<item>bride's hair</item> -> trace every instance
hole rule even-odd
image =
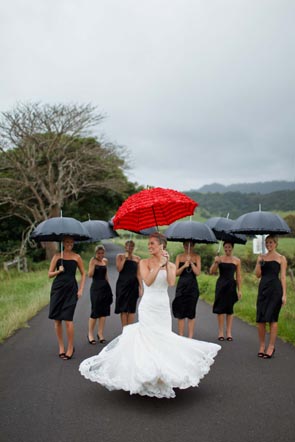
[[[163,245],[164,249],[167,247],[167,240],[165,236],[159,232],[155,232],[149,235],[150,238],[154,238],[158,241],[160,245]]]

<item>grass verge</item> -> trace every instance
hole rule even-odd
[[[256,304],[259,281],[253,274],[248,273],[243,275],[242,299],[235,304],[234,313],[235,316],[243,320],[249,324],[256,326]],[[281,310],[278,325],[278,335],[281,339],[294,345],[295,345],[295,302],[294,289],[291,280],[287,277],[287,304]],[[200,298],[212,305],[214,301],[215,287],[217,276],[213,276],[202,274],[198,279],[200,290]]]
[[[4,342],[4,339],[12,335],[17,329],[28,326],[28,321],[38,313],[42,308],[48,304],[51,284],[47,275],[47,270],[41,270],[36,272],[22,273],[13,270],[9,272],[0,272],[0,279],[1,283],[0,294],[0,342]]]
[[[20,273],[13,270],[9,272],[0,271],[0,342],[14,333],[17,329],[28,326],[28,321],[38,313],[42,308],[48,304],[49,300],[52,281],[47,278],[47,265],[45,269],[27,273]],[[255,319],[256,311],[256,302],[259,280],[251,273],[244,272],[243,277],[243,298],[235,306],[235,315],[250,324],[256,325]],[[295,345],[295,291],[290,277],[287,277],[287,291],[288,297],[286,306],[282,308],[279,320],[279,337],[285,341]],[[215,286],[217,277],[202,273],[198,279],[201,293],[200,297],[208,303],[212,305],[214,300]],[[149,256],[147,248],[147,238],[141,236],[137,237],[132,237],[136,244],[136,248],[135,253],[144,258]],[[168,249],[173,262],[177,254],[183,250],[182,245],[178,243],[169,242]],[[80,254],[84,259],[85,269],[87,270],[88,262],[93,250]],[[130,235],[126,237],[119,238],[114,241],[122,246],[127,239],[130,239]],[[204,256],[199,250],[198,244],[196,248],[202,256],[202,262],[206,261]],[[236,255],[240,257],[240,249],[236,251]],[[245,254],[250,252],[245,249],[241,249]],[[213,260],[213,255],[209,257],[209,261]]]

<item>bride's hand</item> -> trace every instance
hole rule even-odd
[[[167,264],[169,260],[169,255],[167,251],[163,251],[161,260],[162,266],[168,265]]]

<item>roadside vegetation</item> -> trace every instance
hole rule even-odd
[[[26,326],[29,319],[48,303],[51,281],[47,278],[48,260],[55,251],[55,243],[47,243],[46,249],[33,245],[30,239],[30,232],[38,224],[49,217],[62,215],[75,218],[81,221],[92,219],[110,220],[127,197],[141,190],[143,186],[129,181],[126,172],[131,166],[128,149],[121,145],[105,142],[105,136],[95,136],[92,130],[104,120],[105,115],[91,105],[74,105],[31,103],[20,103],[9,111],[0,113],[0,269],[5,263],[25,258],[28,262],[28,273],[19,273],[14,270],[0,270],[0,343],[20,327]],[[279,213],[291,228],[291,238],[280,238],[279,251],[286,255],[290,269],[295,271],[294,239],[295,229],[295,196],[294,183],[274,182],[253,184],[236,188],[232,187],[225,192],[216,184],[205,192],[192,190],[185,193],[199,203],[192,220],[203,222],[214,216],[236,218],[245,213],[260,209]],[[236,307],[236,314],[251,323],[255,323],[255,304],[258,282],[252,275],[256,257],[252,254],[252,242],[248,241],[246,246],[235,246],[235,254],[241,258],[244,276],[243,299]],[[197,245],[196,249],[202,258],[202,274],[199,279],[203,299],[212,304],[216,278],[208,275],[208,269],[220,245]],[[289,300],[280,317],[279,332],[282,338],[295,343],[294,322],[294,284],[288,275],[288,288]],[[147,239],[122,230],[116,242],[120,244],[132,236],[136,240],[137,254],[143,257],[147,256]],[[87,264],[93,248],[78,244],[76,248]],[[169,242],[171,261],[182,249],[182,244]]]
[[[242,300],[235,304],[235,316],[256,327],[256,303],[259,281],[253,273],[257,256],[253,254],[252,249],[253,245],[250,239],[246,245],[235,245],[235,255],[241,258],[243,275]],[[281,309],[279,321],[279,329],[278,336],[285,341],[295,345],[295,286],[292,271],[295,271],[295,262],[294,258],[295,242],[294,238],[281,238],[279,240],[278,252],[284,254],[288,260],[287,287],[287,305]],[[218,249],[219,244],[210,245],[196,244],[195,249],[201,256],[202,260],[202,273],[198,279],[200,290],[200,298],[207,302],[208,304],[213,305],[216,280],[218,276],[208,274],[208,270]],[[132,237],[136,244],[136,249],[135,253],[143,257],[148,257],[147,244],[147,239],[139,236]],[[168,250],[172,261],[174,261],[177,254],[182,252],[183,249],[181,244],[177,242],[168,242]],[[126,240],[130,238],[126,232],[122,233],[123,236],[115,241],[123,245]]]
[[[28,273],[19,272],[12,270],[8,272],[0,270],[0,342],[2,342],[19,328],[28,326],[28,321],[48,304],[50,289],[52,281],[48,279],[47,273],[49,263],[46,261],[41,264],[32,268]],[[252,252],[252,241],[248,241],[246,245],[235,245],[235,254],[241,258],[243,265],[243,299],[235,305],[235,315],[250,324],[255,325],[256,301],[259,280],[253,274],[256,257]],[[208,270],[218,249],[218,244],[210,245],[197,244],[195,248],[202,257],[202,274],[198,279],[201,293],[200,298],[213,305],[216,277],[208,274]],[[295,345],[295,286],[288,271],[287,283],[288,287],[288,297],[287,304],[281,311],[279,322],[279,337],[285,341]],[[147,238],[121,231],[119,239],[111,240],[123,246],[124,242],[132,237],[137,245],[135,253],[143,257],[148,257]],[[289,265],[289,270],[294,270],[294,262],[295,238],[280,238],[278,251],[288,257]],[[177,242],[168,242],[168,248],[172,262],[182,250],[182,245]],[[86,269],[93,249],[93,245],[80,252],[83,257]]]

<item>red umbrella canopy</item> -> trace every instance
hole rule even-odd
[[[127,198],[119,208],[113,220],[114,225],[114,229],[123,229],[135,231],[135,232],[155,226],[169,225],[173,222],[184,217],[193,215],[195,209],[198,203],[182,193],[175,190],[156,187],[154,188],[143,190]]]

